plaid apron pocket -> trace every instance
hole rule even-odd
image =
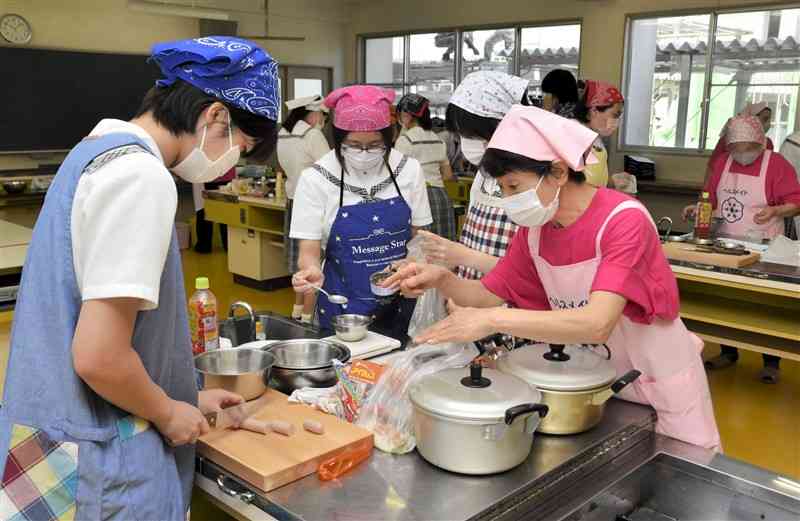
[[[75,519],[76,503],[76,492],[78,480],[78,443],[54,441],[43,431],[22,425],[14,424],[12,429],[11,438],[6,464],[0,484],[0,519],[11,521],[54,521],[71,520]]]
[[[129,415],[118,420],[117,421],[117,427],[119,434],[120,440],[124,442],[145,431],[150,429],[151,425],[148,421],[133,415]]]

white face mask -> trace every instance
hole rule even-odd
[[[229,149],[215,161],[210,160],[203,150],[208,126],[204,127],[200,145],[194,148],[189,155],[171,169],[173,173],[190,183],[207,183],[221,177],[237,164],[240,157],[240,148],[233,145],[231,127],[229,122],[228,125]]]
[[[761,153],[760,151],[753,151],[749,152],[733,153],[731,155],[736,162],[744,166],[748,166],[754,162],[758,158]]]
[[[542,176],[539,182],[535,188],[507,197],[502,198],[502,205],[510,219],[519,226],[530,227],[534,227],[541,226],[552,220],[559,207],[559,199],[560,187],[559,187],[553,200],[547,207],[543,206],[537,192],[539,187],[544,179]]]
[[[486,150],[487,146],[487,142],[481,139],[461,138],[461,151],[466,160],[475,166],[479,165]]]
[[[607,132],[609,136],[615,132],[618,129],[619,125],[619,119],[617,118],[609,118],[606,125],[606,132]]]
[[[377,173],[383,167],[384,151],[373,151],[363,150],[342,146],[342,153],[347,171],[360,174]]]

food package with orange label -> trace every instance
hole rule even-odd
[[[334,359],[334,368],[338,378],[337,391],[342,402],[345,418],[348,422],[355,423],[362,405],[380,378],[384,369],[383,365],[364,360],[356,360],[348,367]]]

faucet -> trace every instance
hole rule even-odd
[[[656,227],[662,241],[663,242],[668,240],[672,230],[673,222],[670,217],[665,216],[657,221]],[[664,227],[662,227],[662,223],[666,223],[666,231],[662,236],[661,232]]]
[[[244,309],[247,313],[250,319],[249,336],[248,342],[256,340],[256,323],[255,314],[251,305],[243,301],[236,301],[230,305],[228,318],[233,322],[234,322],[236,308]]]

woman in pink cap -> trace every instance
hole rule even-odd
[[[800,185],[794,168],[783,156],[766,148],[767,141],[764,133],[762,121],[753,116],[745,115],[732,118],[726,125],[727,152],[719,156],[709,169],[710,174],[703,189],[710,194],[715,217],[722,220],[717,233],[736,238],[747,238],[758,233],[768,240],[784,233],[784,219],[800,214]],[[708,369],[721,369],[732,365],[738,361],[738,349],[728,346],[722,346],[720,355],[705,362]],[[777,383],[779,376],[779,366],[780,358],[765,354],[760,378],[763,383]],[[695,205],[684,208],[684,214],[687,218],[695,213]]]
[[[760,121],[765,134],[768,132],[771,126],[772,110],[766,102],[758,102],[754,103],[748,103],[736,116],[754,116]],[[718,141],[709,159],[708,164],[709,171],[720,156],[724,155],[727,151],[727,141],[726,136],[731,118],[726,123],[721,130]],[[767,136],[766,141],[766,148],[769,150],[774,150],[774,145],[771,139]]]
[[[390,107],[395,93],[377,87],[358,85],[337,89],[326,98],[325,105],[334,111],[333,125],[334,149],[301,174],[295,194],[290,237],[299,240],[298,272],[292,277],[295,291],[304,293],[312,290],[311,286],[321,286],[329,293],[348,297],[347,305],[333,304],[325,298],[318,299],[317,306],[319,325],[330,331],[332,318],[342,312],[376,316],[372,329],[404,341],[415,300],[400,298],[380,298],[372,293],[369,276],[384,269],[391,263],[406,257],[406,244],[418,228],[432,223],[424,175],[419,162],[393,149]]]
[[[520,226],[507,253],[481,281],[462,280],[440,266],[409,264],[386,282],[411,296],[434,286],[451,299],[451,315],[415,338],[419,343],[466,342],[498,332],[555,344],[607,344],[618,376],[636,368],[642,375],[620,392],[621,399],[653,405],[658,414],[657,432],[703,447],[718,449],[720,445],[708,384],[700,356],[702,341],[688,331],[678,316],[679,300],[676,280],[661,249],[656,227],[644,206],[620,192],[586,184],[583,163],[597,134],[579,124],[537,108],[515,106],[501,122],[480,165],[500,184],[507,215]],[[509,302],[517,309],[502,307]],[[589,154],[588,163],[597,160]]]

